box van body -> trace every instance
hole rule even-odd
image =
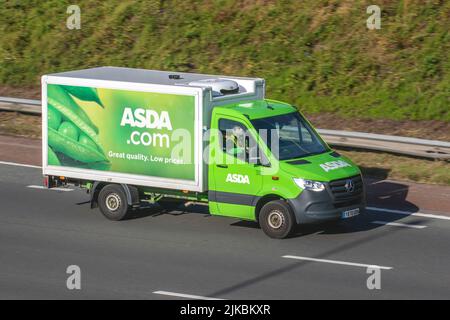
[[[334,151],[323,141],[309,122],[291,104],[265,99],[265,83],[263,79],[198,74],[111,67],[102,67],[47,75],[42,77],[42,116],[43,172],[48,187],[74,184],[86,188],[91,196],[91,207],[98,206],[105,216],[113,220],[121,220],[144,202],[157,203],[169,209],[174,208],[186,201],[208,203],[210,214],[257,221],[269,236],[276,238],[286,238],[297,224],[334,220],[351,217],[363,211],[365,203],[364,188],[360,170],[353,162]]]

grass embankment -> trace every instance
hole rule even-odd
[[[347,156],[360,166],[364,175],[377,178],[410,181],[415,182],[446,185],[450,185],[450,163],[445,161],[438,161],[402,156],[385,153],[358,151],[339,150],[339,152]]]
[[[448,140],[450,116],[450,1],[388,0],[376,1],[382,10],[381,30],[366,30],[366,8],[374,1],[328,0],[258,0],[252,1],[230,0],[202,1],[168,0],[114,0],[97,2],[84,0],[75,2],[81,9],[81,30],[66,29],[67,7],[73,2],[64,0],[30,1],[2,1],[0,20],[0,85],[6,94],[21,96],[24,91],[37,95],[41,74],[105,65],[123,66],[154,69],[264,77],[267,82],[267,97],[292,102],[312,118],[314,124],[321,127],[408,135]],[[415,181],[450,184],[449,163],[423,160],[378,153],[345,152],[371,175]],[[0,112],[0,133],[40,137],[40,118]],[[408,126],[401,128],[407,122],[388,122],[383,119],[408,121]],[[356,124],[355,119],[371,119]]]
[[[41,116],[28,115],[12,112],[4,112],[0,111],[0,135],[7,135],[25,137],[35,139],[40,139],[42,135],[41,130]]]
[[[381,30],[366,29],[367,7],[374,1],[328,0],[260,0],[252,1],[230,0],[202,1],[168,0],[114,0],[97,2],[84,0],[75,2],[81,7],[81,30],[66,29],[67,7],[73,2],[64,0],[30,1],[3,1],[0,18],[0,84],[16,86],[38,86],[40,74],[104,65],[108,65],[264,77],[267,81],[268,97],[295,103],[308,113],[332,112],[348,118],[357,117],[405,120],[433,120],[450,121],[450,34],[449,29],[450,1],[388,0],[376,1],[382,10]]]

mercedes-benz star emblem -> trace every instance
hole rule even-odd
[[[355,187],[354,183],[353,181],[349,179],[350,180],[347,180],[345,184],[345,187],[348,193],[349,191],[350,193],[354,191]]]

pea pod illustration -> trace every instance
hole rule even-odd
[[[57,129],[58,129],[62,121],[62,117],[61,113],[55,110],[54,108],[50,107],[47,109],[48,125],[48,126],[56,130]]]
[[[59,166],[61,165],[60,161],[54,151],[49,147],[48,150],[48,165],[52,165]]]
[[[65,136],[61,133],[51,128],[48,128],[48,141],[50,146],[54,151],[62,153],[76,160],[84,163],[97,162],[107,161],[106,157],[98,150],[96,150],[89,146],[82,144],[75,140],[71,137]]]
[[[48,89],[48,104],[52,105],[56,109],[63,115],[73,122],[83,122],[84,126],[82,130],[88,129],[96,134],[98,133],[98,129],[91,121],[86,113],[61,86],[55,85],[49,85],[47,91]]]
[[[49,97],[48,102],[48,134],[49,156],[49,164],[58,161],[64,165],[71,163],[79,167],[89,167],[95,163],[99,166],[107,167],[109,162],[100,146],[98,135],[84,120],[80,118],[70,109]]]
[[[111,167],[111,163],[109,162],[95,162],[87,163],[81,162],[70,157],[62,153],[57,153],[58,157],[60,161],[63,166],[73,167],[86,169],[99,170],[107,170]]]
[[[48,98],[48,110],[54,109],[53,110],[58,112],[63,115],[64,118],[68,120],[74,124],[83,132],[97,143],[99,143],[98,138],[97,131],[91,127],[89,123],[85,122],[85,120],[79,117],[73,110],[66,106],[56,101],[51,98]],[[52,118],[51,121],[52,129],[56,129]],[[49,114],[53,115],[53,111]],[[49,125],[50,128],[50,122]]]
[[[101,101],[98,96],[98,94],[96,88],[87,87],[73,86],[64,86],[64,89],[71,95],[81,100],[86,101],[97,102],[95,103],[99,104],[103,109],[104,107]]]

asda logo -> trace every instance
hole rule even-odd
[[[348,163],[342,160],[337,160],[339,161],[333,161],[320,164],[320,166],[324,171],[328,172],[328,171],[337,169],[345,167],[350,167],[352,166]]]
[[[168,111],[162,111],[159,113],[154,110],[148,109],[138,108],[133,111],[130,107],[124,109],[120,126],[124,127],[128,126],[132,127],[152,129],[152,131],[133,131],[127,140],[127,144],[140,145],[164,148],[170,148],[170,138],[168,134],[162,134],[154,131],[163,129],[172,130],[172,126]]]
[[[133,111],[130,107],[124,109],[120,126],[124,126],[128,125],[132,127],[144,128],[155,129],[163,129],[172,130],[172,126],[169,115],[168,111],[162,111],[159,113],[154,110],[148,109],[138,108]]]
[[[227,175],[226,182],[244,184],[250,184],[249,178],[248,175],[232,174],[230,173]]]

